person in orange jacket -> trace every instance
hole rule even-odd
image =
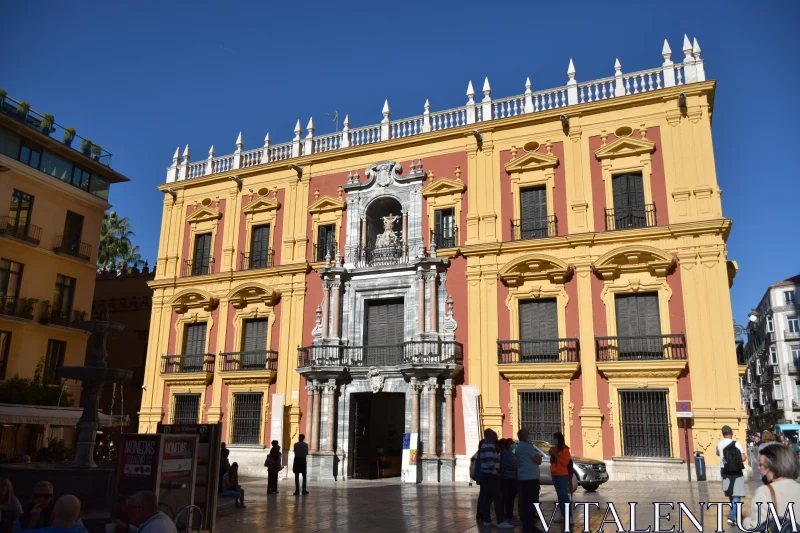
[[[569,509],[569,515],[570,528],[573,523],[570,494],[570,470],[571,456],[569,447],[565,444],[564,435],[560,432],[556,432],[553,436],[552,446],[549,451],[550,459],[551,476],[558,498],[558,502],[562,515],[562,521],[566,520],[563,504],[566,504]]]

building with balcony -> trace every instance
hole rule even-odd
[[[90,314],[95,283],[97,250],[104,211],[109,207],[108,196],[110,184],[129,181],[110,167],[111,155],[99,146],[86,141],[55,123],[52,116],[36,113],[27,103],[14,100],[2,91],[0,95],[0,259],[0,381],[13,377],[32,378],[40,365],[43,381],[55,386],[61,383],[57,368],[66,365],[82,365],[85,359],[86,335],[79,325]],[[37,441],[41,444],[46,436],[41,430],[46,424],[31,420],[27,428],[18,434],[16,442],[9,442],[3,437],[3,454],[23,453],[23,443]],[[80,405],[80,388],[70,381],[69,388],[75,405]],[[27,437],[30,428],[39,432],[39,437],[31,439]],[[84,145],[81,151],[72,146],[78,143]]]
[[[372,478],[398,474],[404,434],[418,434],[422,480],[464,480],[482,428],[491,427],[508,438],[524,425],[540,440],[562,429],[575,454],[607,460],[619,478],[639,476],[640,466],[660,462],[666,475],[682,478],[687,454],[674,411],[675,400],[694,401],[691,449],[705,451],[710,464],[722,424],[744,433],[746,418],[739,399],[729,289],[736,271],[725,248],[731,222],[723,217],[713,158],[711,124],[715,82],[706,80],[699,45],[684,39],[684,61],[675,64],[665,42],[659,67],[626,75],[617,61],[611,77],[580,83],[571,61],[564,86],[535,92],[528,81],[525,94],[497,99],[487,79],[478,98],[470,81],[465,106],[434,112],[427,101],[422,115],[395,121],[385,101],[380,124],[353,128],[346,117],[343,131],[317,136],[312,119],[304,132],[298,120],[293,141],[246,150],[240,133],[234,154],[192,161],[190,147],[176,151],[166,177],[162,225],[140,425],[141,431],[154,431],[159,421],[221,422],[234,460],[255,474],[263,472],[264,445],[276,438],[286,450],[304,432],[311,447],[311,478]]]
[[[756,432],[774,429],[775,424],[800,424],[800,318],[800,306],[797,302],[797,295],[800,290],[800,275],[770,285],[753,313],[744,354],[740,383],[743,403],[749,417],[749,430]]]

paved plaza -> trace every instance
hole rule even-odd
[[[266,497],[266,479],[249,478],[242,484],[246,491],[247,509],[237,509],[235,513],[218,519],[216,530],[220,533],[240,533],[301,531],[308,533],[339,532],[393,532],[404,531],[427,532],[475,532],[490,529],[479,526],[475,520],[475,511],[478,494],[478,486],[469,487],[466,483],[419,485],[400,484],[399,479],[366,481],[353,480],[310,484],[308,496],[295,497],[293,480],[280,481],[279,494]],[[654,523],[652,502],[683,502],[699,518],[699,502],[727,502],[718,482],[659,482],[655,473],[652,481],[622,482],[609,482],[592,494],[579,489],[575,495],[574,502],[599,502],[602,511],[590,511],[591,530],[599,529],[607,503],[612,501],[626,530],[631,526],[628,502],[638,501],[636,527],[642,530]],[[548,518],[556,499],[552,486],[544,486],[542,493],[543,507]],[[715,512],[713,508],[704,515],[707,532],[714,530]],[[574,518],[578,525],[572,531],[581,531],[584,517],[582,512],[576,512]],[[670,521],[663,520],[661,526],[678,525],[677,512],[673,512]],[[748,502],[759,482],[747,482]],[[613,533],[617,530],[613,523],[605,525],[605,532]],[[688,521],[684,521],[684,528],[689,532],[696,531]],[[562,526],[554,526],[550,532],[563,533]]]

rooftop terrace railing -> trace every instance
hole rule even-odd
[[[692,42],[684,35],[683,51],[685,56],[682,63],[675,64],[671,60],[672,53],[666,39],[662,51],[663,62],[660,67],[624,74],[619,60],[614,63],[614,76],[578,83],[574,63],[570,60],[566,85],[534,92],[529,78],[523,94],[492,100],[492,90],[487,77],[482,87],[483,97],[477,100],[471,80],[468,85],[466,105],[432,113],[429,101],[424,102],[424,114],[398,120],[390,120],[391,112],[387,99],[382,110],[383,119],[380,123],[351,129],[349,116],[345,117],[342,131],[315,137],[313,118],[307,124],[305,137],[299,120],[295,127],[293,141],[272,146],[269,133],[265,137],[263,147],[245,151],[241,132],[236,141],[237,150],[232,154],[217,157],[212,145],[207,160],[192,162],[188,144],[181,155],[179,147],[174,153],[172,163],[167,170],[167,183],[200,177],[258,165],[287,160],[315,153],[321,153],[413,136],[495,120],[501,120],[518,116],[653,91],[705,80],[704,62],[696,39]]]

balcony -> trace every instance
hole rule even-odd
[[[422,366],[427,365],[463,365],[463,346],[460,342],[431,340],[433,341],[408,341],[395,345],[373,346],[354,346],[320,345],[298,348],[298,368],[319,367],[378,367],[408,365]]]
[[[654,204],[647,204],[645,205],[635,206],[613,209],[605,209],[606,229],[608,231],[637,228],[651,227],[656,226],[656,209]]]
[[[215,358],[214,354],[185,354],[181,355],[170,355],[162,356],[161,374],[176,374],[201,373],[212,374],[214,370],[214,366]]]
[[[240,270],[245,270],[265,268],[274,266],[274,249],[269,249],[259,252],[244,252],[240,254]]]
[[[184,277],[203,275],[214,273],[214,257],[207,257],[207,258],[188,260],[184,260],[182,275]]]
[[[23,240],[36,245],[40,244],[41,233],[42,229],[39,227],[32,224],[27,224],[27,226],[18,224],[14,218],[6,216],[7,217],[0,217],[0,235],[12,237],[16,239]]]
[[[62,235],[57,237],[53,250],[56,253],[71,256],[86,261],[90,261],[91,247],[89,244],[71,240],[69,238]]]
[[[598,361],[672,360],[682,361],[687,359],[687,353],[685,335],[681,334],[671,334],[656,336],[615,337],[595,337],[597,357]]]
[[[511,220],[511,240],[514,241],[535,239],[549,237],[557,235],[557,218],[555,214],[547,217],[527,218],[516,220]]]
[[[336,241],[332,241],[327,243],[327,245],[317,243],[313,245],[313,260],[319,262],[326,260],[326,256],[330,255],[331,260],[335,258],[338,250]]]
[[[271,371],[277,371],[278,355],[278,351],[268,350],[259,350],[255,351],[231,352],[220,353],[219,368],[220,372]]]
[[[565,338],[563,339],[541,340],[505,340],[497,341],[499,364],[510,364],[579,362],[579,340],[574,338]]]
[[[458,234],[458,228],[454,226],[450,228],[438,231],[431,230],[430,240],[431,248],[434,243],[437,249],[448,248],[454,248],[459,245]]]
[[[374,246],[358,247],[354,253],[353,262],[360,267],[369,266],[385,266],[406,263],[408,258],[407,247],[405,243],[399,241],[393,245],[376,247]]]
[[[18,298],[15,296],[8,295],[6,296],[0,296],[0,315],[8,316],[28,320],[32,320],[34,316],[34,311],[38,300],[29,298]]]
[[[87,316],[86,312],[79,310],[65,310],[51,309],[49,302],[43,302],[43,308],[40,314],[39,321],[42,324],[59,326],[80,329],[81,324],[86,320]]]

